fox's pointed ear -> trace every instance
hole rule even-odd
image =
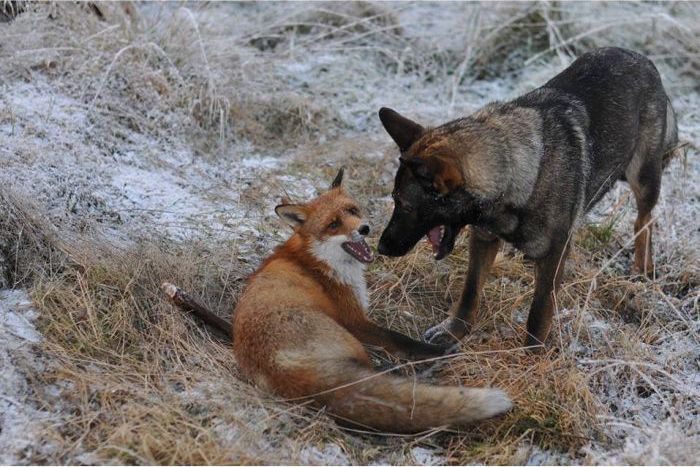
[[[279,204],[275,209],[276,214],[286,223],[295,229],[300,226],[305,222],[307,217],[305,208],[303,205],[293,204]]]
[[[419,124],[407,118],[402,116],[394,110],[384,107],[379,110],[379,117],[385,129],[399,147],[402,152],[408,150],[413,143],[423,134],[424,128]]]
[[[341,167],[338,172],[335,178],[331,184],[330,189],[334,189],[340,187],[342,184],[342,182],[344,174],[344,167]]]

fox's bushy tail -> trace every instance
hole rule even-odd
[[[421,383],[410,379],[377,373],[366,367],[349,365],[337,389],[330,390],[318,397],[333,415],[345,420],[386,432],[401,433],[419,432],[442,426],[458,426],[499,415],[509,410],[513,404],[503,390],[487,388],[467,388],[452,386],[438,386]]]

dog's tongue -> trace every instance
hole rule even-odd
[[[427,235],[427,241],[432,245],[433,253],[437,253],[442,239],[442,226],[437,226],[430,230]]]

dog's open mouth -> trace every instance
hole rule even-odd
[[[459,226],[453,225],[441,225],[433,228],[427,233],[426,238],[432,247],[435,260],[440,260],[447,256],[451,252],[454,247],[457,235],[461,229]]]
[[[359,261],[363,263],[371,263],[374,259],[373,254],[369,246],[364,239],[354,242],[345,242],[341,245],[344,250],[353,257]]]

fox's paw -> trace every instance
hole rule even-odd
[[[459,351],[459,344],[454,342],[446,344],[436,343],[424,343],[416,344],[409,352],[407,357],[411,360],[417,360],[434,358],[455,353]]]
[[[454,344],[467,334],[467,323],[463,320],[456,318],[448,318],[441,323],[428,329],[424,334],[424,338],[428,343],[445,346],[449,346]]]

